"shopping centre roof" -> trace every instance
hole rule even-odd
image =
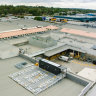
[[[96,39],[96,33],[90,32],[79,30],[66,28],[64,28],[60,31],[63,32],[68,33],[81,36],[87,37],[94,38]]]

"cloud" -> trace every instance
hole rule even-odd
[[[96,9],[96,0],[2,0],[4,1],[0,0],[0,4],[6,4],[11,5],[9,4],[14,5],[21,5],[36,6],[36,5],[40,6],[55,7],[70,8],[81,8],[92,9]]]

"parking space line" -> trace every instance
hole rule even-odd
[[[96,65],[85,63],[81,63],[78,61],[73,60],[70,62],[77,64],[84,66],[96,66]]]

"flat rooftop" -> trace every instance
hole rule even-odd
[[[22,35],[34,33],[38,32],[47,31],[47,29],[45,28],[31,28],[33,29],[21,30],[8,32],[0,33],[0,38],[2,38],[9,37]]]
[[[38,47],[30,45],[31,44],[28,44],[24,45],[18,47],[26,51],[25,52],[25,53],[30,54],[32,54],[39,51],[43,49],[43,48]]]
[[[13,58],[2,60],[0,60],[0,87],[1,85],[0,90],[3,90],[1,91],[0,92],[1,95],[2,93],[2,96],[8,96],[12,95],[13,96],[18,96],[16,95],[21,96],[27,95],[30,96],[34,96],[33,94],[18,84],[8,77],[8,75],[14,73],[14,72],[18,72],[19,71],[18,69],[14,67],[14,65],[20,62],[25,61],[30,65],[32,64],[32,63],[28,61],[23,59],[24,58],[19,57],[15,57]],[[46,90],[37,95],[38,96],[46,96],[44,95],[49,96],[57,96],[61,95],[59,96],[65,96],[63,95],[67,96],[71,96],[69,95],[73,96],[77,96],[81,91],[81,90],[85,87],[81,85],[70,80],[66,78],[65,78],[59,82]],[[67,90],[69,91],[66,91]]]
[[[94,33],[90,32],[90,33],[86,31],[73,29],[65,28],[64,28],[60,31],[63,32],[76,35],[83,36],[91,38],[95,38],[96,40],[96,33]]]
[[[51,25],[44,27],[37,28],[39,27],[35,28],[27,29],[21,30],[23,29],[19,30],[13,31],[8,32],[0,33],[0,38],[4,38],[8,37],[17,36],[29,34],[40,32],[47,31],[47,29],[53,30],[54,29],[58,29],[58,27]]]
[[[64,24],[66,25],[62,24],[60,26],[63,30],[63,28],[67,28],[72,29],[81,30],[94,33],[96,32],[96,28],[88,27],[88,28],[85,26],[78,25],[74,24]],[[87,23],[90,24],[90,23],[91,22]],[[78,23],[77,21],[76,23]]]
[[[38,67],[33,65],[31,65],[31,66],[26,68],[23,70],[9,75],[10,78],[21,85],[22,86],[27,90],[31,92],[35,95],[39,94],[40,93],[48,88],[52,86],[62,79],[62,75],[64,75],[62,73],[57,76],[53,74]]]
[[[0,94],[3,96],[23,96],[34,96],[33,94],[18,84],[8,77],[8,75],[20,71],[14,65],[21,62],[27,62],[29,66],[30,65],[33,64],[29,61],[28,61],[25,59],[18,56],[19,57],[15,57],[3,60],[0,59],[0,86],[3,86],[1,87],[0,88]],[[71,40],[79,44],[83,46],[84,45],[88,47],[88,48],[91,47],[92,44],[95,44],[95,39],[93,43],[92,39],[87,38],[87,40],[84,36],[83,39],[81,37],[74,35],[69,35],[59,31],[63,28],[75,29],[78,30],[83,30],[83,32],[87,31],[91,33],[91,32],[94,33],[96,32],[96,29],[88,28],[87,28],[83,26],[79,26],[67,24],[66,25],[62,24],[61,25],[57,24],[51,24],[57,26],[61,28],[57,30],[52,30],[47,32],[49,33],[40,34],[36,34],[38,35],[48,36],[54,37],[53,38],[58,41],[58,45],[63,43],[65,42],[69,43]],[[78,96],[84,87],[84,86],[81,85],[67,78],[65,78],[53,86],[44,91],[37,95],[38,96],[60,96]],[[49,26],[50,24],[51,23],[37,21],[33,20],[29,20],[19,19],[21,20],[17,20],[11,21],[12,22],[6,21],[0,22],[0,33],[6,32],[4,31],[9,31],[9,32],[13,30],[20,29],[25,27],[26,28],[31,28],[36,26]],[[60,64],[69,68],[72,69],[72,72],[76,73],[80,71],[84,68],[86,67],[96,69],[96,66],[91,63],[89,63],[77,60],[72,60],[72,62],[68,63],[63,62],[59,60],[55,60],[54,62]],[[16,44],[24,42],[27,42],[29,37],[32,36],[32,35],[28,36],[27,36],[10,39],[4,40],[0,40],[11,44]],[[38,51],[43,50],[41,48],[37,47],[27,44],[23,45],[21,45],[17,47],[24,49],[25,51],[26,49],[28,54],[34,53]],[[87,43],[83,43],[81,42],[79,43],[79,41],[84,41]],[[59,49],[59,50],[64,49],[64,45],[63,48]],[[47,27],[46,29],[50,29],[51,28]],[[57,50],[55,51],[54,49],[54,52],[58,51]],[[53,29],[52,26],[51,29]],[[56,27],[55,27],[56,29],[58,28]],[[77,41],[78,38],[78,43]]]
[[[52,61],[63,66],[67,67],[69,70],[70,71],[76,74],[78,73],[85,68],[91,68],[96,70],[96,65],[94,65],[91,63],[86,62],[78,60],[75,60],[75,59],[69,62],[68,63],[57,59],[53,60]]]
[[[18,19],[16,20],[12,20],[4,21],[0,21],[0,33],[7,31],[16,30],[23,28],[30,28],[38,26],[47,26],[51,24],[47,22],[40,22],[30,19],[25,20],[27,19]]]

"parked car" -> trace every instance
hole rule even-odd
[[[96,60],[95,61],[94,59],[92,63],[96,65]]]
[[[59,59],[63,61],[68,62],[69,61],[69,57],[65,56],[60,56]]]

